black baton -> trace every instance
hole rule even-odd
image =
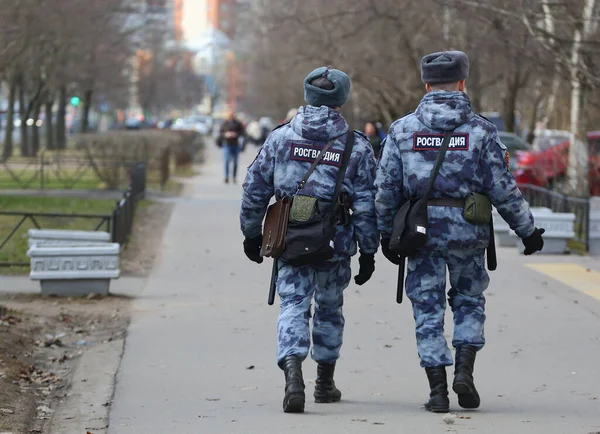
[[[278,260],[274,258],[273,262],[273,266],[269,291],[268,302],[269,305],[273,305],[274,303],[276,291],[276,283],[278,275]]]
[[[490,220],[490,240],[487,249],[487,266],[489,271],[493,271],[497,269],[497,259],[495,243],[495,236],[494,232],[493,217]]]
[[[402,257],[401,260],[400,264],[398,266],[398,272],[397,293],[396,300],[398,304],[401,304],[403,300],[404,285],[405,263],[406,258]]]

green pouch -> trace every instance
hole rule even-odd
[[[467,222],[474,224],[486,224],[490,223],[492,216],[492,208],[490,199],[485,195],[478,193],[471,193],[465,198],[464,213],[464,217]]]
[[[318,215],[318,209],[317,198],[313,197],[300,195],[295,195],[293,199],[290,211],[289,221],[295,223],[302,223],[310,221]]]

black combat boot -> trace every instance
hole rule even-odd
[[[290,355],[283,359],[279,364],[280,368],[284,370],[286,384],[285,385],[285,394],[283,402],[283,410],[287,413],[299,413],[304,412],[305,402],[305,387],[302,374],[300,358],[294,355]]]
[[[425,368],[431,389],[429,401],[424,404],[426,410],[436,413],[445,413],[449,412],[449,405],[448,390],[446,370],[445,366],[441,366],[439,367],[435,367]]]
[[[474,384],[473,373],[475,359],[477,348],[470,346],[464,346],[456,348],[455,365],[455,369],[453,385],[453,390],[458,396],[458,401],[460,406],[467,409],[474,409],[479,407],[480,403],[480,398]]]
[[[335,363],[331,364],[323,363],[318,363],[317,370],[317,378],[315,384],[314,398],[316,403],[331,403],[341,401],[341,392],[336,387],[333,379],[335,367]]]

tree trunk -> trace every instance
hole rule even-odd
[[[580,118],[582,110],[582,103],[585,97],[585,92],[579,77],[572,80],[571,103],[570,148],[567,174],[569,182],[570,192],[583,192],[585,194],[588,190],[587,168],[588,156],[586,140],[582,131],[581,132]],[[578,76],[578,68],[574,74]]]
[[[56,148],[61,150],[66,148],[66,118],[67,96],[67,92],[66,85],[62,85],[59,90],[59,102],[57,114],[56,127]]]
[[[53,101],[49,100],[44,104],[45,112],[45,125],[46,145],[46,149],[52,150],[55,149],[54,135],[53,120],[53,112],[52,114]]]
[[[12,156],[13,152],[13,143],[14,121],[14,112],[15,110],[14,105],[16,97],[16,81],[13,79],[11,79],[10,83],[7,114],[6,121],[6,125],[4,145],[3,154],[3,159],[6,159]]]
[[[587,144],[580,118],[583,114],[583,103],[586,98],[586,90],[582,84],[582,77],[580,72],[580,68],[582,64],[582,45],[585,41],[591,30],[592,17],[596,0],[585,0],[582,17],[583,28],[577,26],[574,33],[572,52],[570,65],[571,91],[570,142],[569,158],[567,174],[570,189],[573,193],[577,192],[581,193],[585,196],[589,196],[588,177],[588,153]]]
[[[39,119],[41,111],[41,103],[36,103],[33,110],[33,116],[32,116],[34,123],[31,128],[32,128],[31,152],[31,156],[37,156],[38,152],[40,148],[40,127],[36,126]]]
[[[88,132],[89,126],[89,116],[92,103],[93,90],[87,90],[84,92],[83,105],[83,114],[81,128],[81,133],[85,133]]]
[[[528,132],[526,140],[528,143],[532,143],[535,137],[535,133],[536,127],[538,120],[538,115],[541,107],[540,106],[542,102],[543,98],[542,92],[543,84],[541,81],[538,81],[535,92],[535,98],[532,112],[528,128]]]
[[[515,128],[516,124],[515,119],[516,106],[520,87],[519,78],[518,76],[511,80],[510,80],[508,85],[507,94],[504,100],[504,116],[505,128],[507,132],[515,132]]]
[[[481,101],[481,88],[479,80],[480,78],[480,70],[478,62],[474,61],[473,60],[469,74],[469,79],[467,83],[467,92],[470,99],[472,108],[476,112],[482,112]]]
[[[21,156],[26,157],[30,156],[29,139],[29,129],[27,123],[28,117],[26,105],[25,85],[25,81],[23,75],[19,75],[19,100],[20,124],[21,142],[20,146],[21,150]]]
[[[551,89],[550,93],[548,97],[546,107],[546,112],[543,121],[544,127],[547,128],[555,109],[557,94],[560,86],[561,78],[558,71],[556,71],[552,82]]]

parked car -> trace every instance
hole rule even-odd
[[[600,196],[600,131],[594,131],[587,134],[588,147],[590,166],[589,178],[590,190],[590,194],[593,196]]]
[[[565,179],[567,173],[569,158],[570,136],[566,131],[547,130],[537,136],[529,152],[516,152],[517,159],[514,172],[517,182],[521,184],[531,184],[551,188]],[[595,195],[600,195],[600,131],[587,133],[587,138],[589,149],[589,174],[590,194]]]
[[[212,129],[213,125],[213,121],[210,116],[202,115],[193,115],[187,117],[178,119],[171,125],[171,129],[176,130],[192,130],[198,132],[199,134],[206,135],[210,133]]]
[[[566,172],[568,157],[568,145],[569,135],[567,131],[551,130],[538,131],[529,151],[520,152],[515,155],[516,159],[514,173],[518,183],[523,184],[531,184],[544,187],[547,187],[555,181],[563,177]],[[565,149],[567,153],[567,157],[565,160]],[[567,145],[565,148],[565,140]]]

